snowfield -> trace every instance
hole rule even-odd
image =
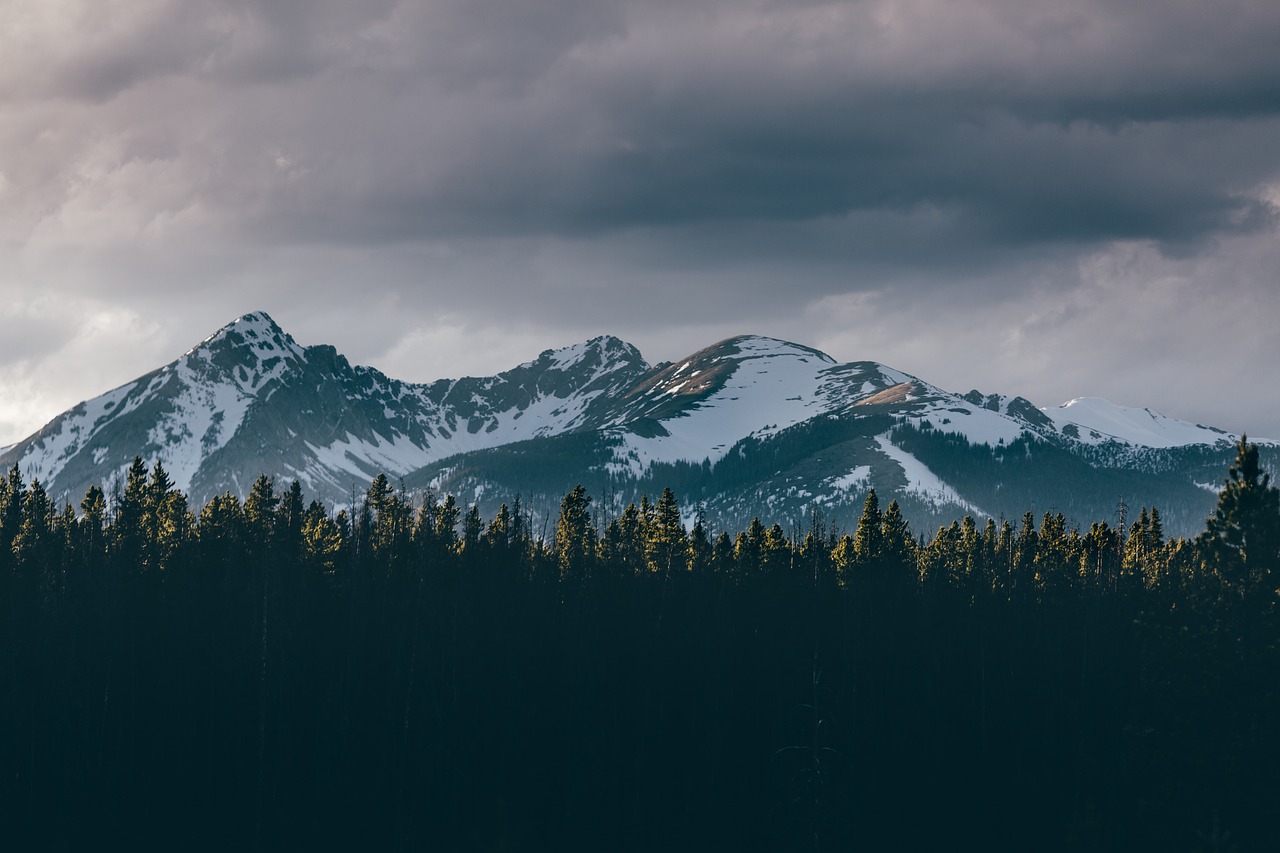
[[[921,462],[909,453],[893,444],[888,434],[876,436],[876,442],[882,452],[899,465],[907,481],[906,491],[936,505],[953,505],[961,507],[970,513],[978,520],[984,520],[992,516],[965,500],[950,486],[945,483]]]
[[[1073,425],[1080,441],[1093,444],[1115,441],[1133,445],[1157,448],[1168,448],[1200,444],[1215,444],[1222,441],[1237,441],[1238,437],[1220,430],[1171,418],[1144,408],[1135,408],[1118,405],[1097,397],[1079,397],[1057,407],[1042,409],[1066,435],[1072,434],[1066,428]]]
[[[765,336],[730,337],[673,364],[650,367],[633,346],[610,335],[544,353],[498,376],[411,384],[389,378],[375,369],[351,365],[331,347],[301,347],[265,314],[255,311],[222,328],[168,365],[68,410],[25,441],[0,450],[0,461],[72,498],[88,482],[108,484],[136,454],[163,463],[178,489],[242,489],[253,471],[299,482],[331,500],[362,487],[378,471],[398,479],[451,456],[575,432],[598,433],[612,439],[612,459],[590,462],[622,477],[642,477],[656,463],[720,461],[744,438],[767,439],[820,417],[839,421],[868,415],[963,436],[972,444],[1007,445],[1027,433],[1068,448],[1116,442],[1136,448],[1164,449],[1235,442],[1236,435],[1086,396],[1054,408],[1038,409],[1022,398],[949,392],[871,360],[841,364],[817,350]],[[902,469],[908,492],[933,505],[959,506],[978,516],[986,515],[885,435],[875,438],[879,451]],[[855,457],[804,486],[803,491],[845,496],[871,485],[872,470]]]

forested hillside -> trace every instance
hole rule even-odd
[[[960,520],[934,531],[914,531],[899,506],[868,495],[860,518],[811,517],[802,531],[757,518],[740,532],[687,528],[671,491],[602,517],[584,488],[565,494],[555,526],[534,530],[518,500],[487,519],[447,497],[415,502],[379,475],[353,511],[334,512],[263,476],[243,501],[227,494],[194,509],[161,466],[135,461],[118,496],[91,489],[77,508],[55,505],[39,482],[25,483],[16,465],[0,486],[0,733],[0,836],[8,849],[158,848],[175,849],[689,850],[790,851],[897,849],[1246,851],[1280,849],[1280,613],[1280,494],[1259,467],[1257,449],[1242,441],[1215,511],[1195,540],[1166,538],[1160,507],[1137,508],[1123,526],[1069,527],[1062,513],[1026,514],[1017,524]]]

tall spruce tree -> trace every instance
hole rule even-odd
[[[674,495],[670,488],[664,488],[653,514],[653,518],[645,548],[647,569],[652,572],[667,572],[686,569],[688,561],[688,540],[681,519],[678,504]]]
[[[1274,606],[1280,570],[1280,490],[1270,484],[1270,476],[1261,469],[1257,447],[1242,436],[1237,448],[1236,460],[1229,470],[1214,513],[1208,520],[1206,530],[1198,540],[1223,582],[1240,597],[1266,609]]]
[[[590,575],[591,561],[595,551],[595,539],[589,509],[591,501],[583,485],[579,484],[562,499],[555,535],[554,551],[561,580],[586,578]]]

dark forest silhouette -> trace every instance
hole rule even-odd
[[[0,485],[0,691],[0,836],[8,849],[77,849],[128,844],[172,849],[575,850],[803,851],[897,849],[1248,851],[1280,848],[1280,613],[1280,495],[1259,469],[1256,449],[1242,440],[1216,511],[1197,540],[1166,539],[1155,507],[1128,523],[1069,530],[1060,514],[980,525],[967,518],[919,538],[894,503],[882,509],[872,492],[859,519],[813,519],[801,532],[757,521],[736,535],[685,528],[671,492],[601,520],[581,487],[565,496],[554,532],[534,530],[518,501],[486,520],[446,498],[413,501],[379,476],[353,510],[336,513],[262,477],[243,502],[228,494],[193,512],[162,468],[135,461],[118,496],[91,489],[78,509],[58,506],[15,468]]]

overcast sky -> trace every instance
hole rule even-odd
[[[64,409],[169,361],[241,313],[264,308],[302,344],[331,343],[351,358],[408,381],[497,372],[552,348],[608,332],[637,344],[651,362],[673,359],[733,333],[761,333],[819,347],[841,361],[875,359],[952,390],[1020,394],[1043,406],[1088,394],[1238,431],[1280,439],[1280,6],[1273,0],[894,0],[830,3],[795,0],[270,0],[0,0],[0,446],[22,438]]]

